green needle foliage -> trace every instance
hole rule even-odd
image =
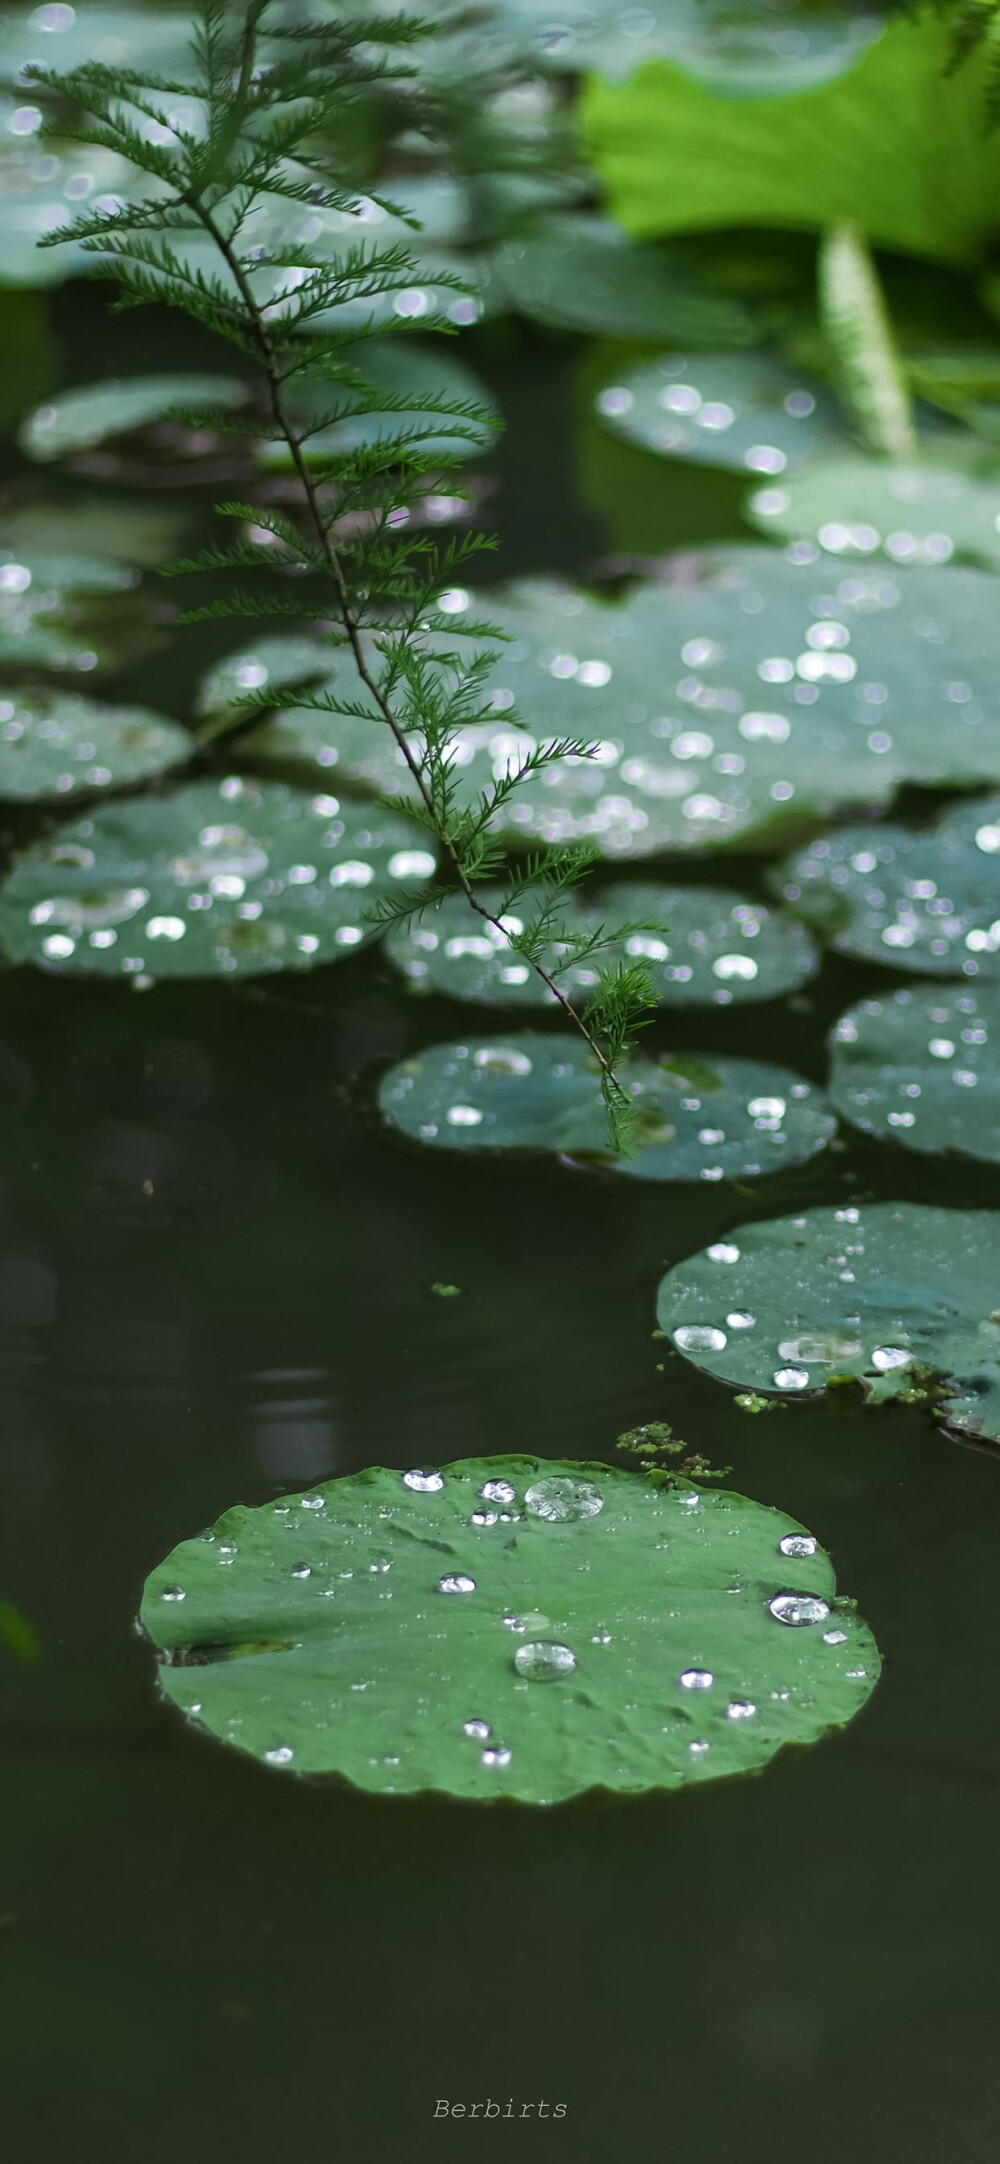
[[[301,205],[346,222],[367,202],[412,226],[415,220],[353,173],[351,112],[376,92],[405,94],[410,125],[452,133],[413,57],[431,27],[406,15],[341,15],[316,23],[263,22],[269,0],[251,0],[239,25],[210,0],[195,27],[190,80],[90,62],[65,73],[37,68],[33,77],[59,100],[58,133],[120,154],[146,178],[140,198],[93,208],[45,237],[44,246],[71,241],[92,258],[95,274],[116,281],[119,308],[154,302],[179,308],[238,350],[261,373],[266,424],[225,407],[172,416],[213,431],[262,434],[286,445],[300,492],[294,516],[235,501],[217,507],[239,529],[236,537],[168,568],[181,576],[230,575],[224,594],[185,611],[185,622],[232,617],[306,617],[321,625],[329,646],[350,651],[357,691],[349,700],[341,684],[303,692],[298,703],[389,729],[414,790],[402,803],[435,837],[442,869],[433,883],[394,902],[375,919],[383,925],[422,911],[458,885],[481,918],[500,930],[509,906],[530,887],[541,890],[535,913],[511,941],[587,1041],[600,1070],[616,1148],[630,1148],[629,1104],[615,1073],[650,998],[642,971],[604,969],[588,1009],[578,1012],[557,980],[579,953],[571,934],[556,965],[557,904],[593,861],[587,849],[554,850],[524,868],[498,903],[481,899],[481,883],[505,877],[495,817],[524,779],[567,757],[587,759],[596,747],[575,738],[544,743],[470,804],[459,801],[458,733],[491,720],[495,627],[463,619],[460,632],[441,603],[468,562],[495,542],[477,531],[437,545],[411,516],[442,484],[441,426],[458,446],[479,445],[491,417],[473,402],[419,392],[390,394],[365,374],[365,343],[374,333],[407,335],[414,318],[392,307],[425,276],[407,245],[342,241],[311,249],[289,233]],[[309,439],[374,413],[398,415],[398,427],[370,442],[306,457]],[[419,330],[453,330],[447,314],[421,311]],[[464,290],[459,277],[435,270],[434,288]]]

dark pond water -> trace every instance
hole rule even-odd
[[[509,2154],[526,2159],[656,2155],[690,2164],[782,2157],[987,2161],[1000,2145],[996,2060],[1000,1467],[991,1455],[946,1441],[912,1408],[866,1414],[853,1394],[755,1419],[651,1336],[662,1268],[748,1217],[866,1196],[1000,1203],[987,1168],[945,1171],[859,1140],[748,1192],[659,1188],[522,1160],[451,1163],[381,1133],[371,1109],[380,1063],[471,1025],[468,1009],[408,1000],[374,957],[298,982],[149,991],[8,974],[1,987],[0,1587],[35,1624],[45,1655],[35,1668],[2,1657],[3,1818],[0,1960],[7,1983],[3,2117],[12,2155],[168,2164],[236,2158]],[[749,1780],[636,1801],[584,1800],[549,1812],[374,1799],[270,1772],[191,1733],[155,1701],[151,1656],[131,1625],[144,1575],[171,1547],[239,1498],[251,1504],[377,1460],[397,1467],[504,1449],[612,1459],[619,1431],[664,1416],[743,1491],[801,1517],[826,1545],[884,1649],[883,1684],[850,1730]],[[675,545],[737,533],[738,482],[657,468],[658,502],[638,453],[610,523],[584,500],[574,390],[575,349],[520,336],[474,349],[510,414],[495,513],[504,538],[499,570],[584,570],[610,549]],[[843,963],[790,1009],[657,1021],[657,1043],[769,1053],[819,1078],[827,1023],[877,977]],[[96,296],[69,289],[50,302],[52,377],[65,383],[192,355],[173,327],[109,323]],[[179,713],[206,648],[186,635],[166,643],[127,684]],[[434,2121],[437,2099],[567,2106],[562,2120]],[[434,1298],[436,1279],[461,1285],[460,1299]]]

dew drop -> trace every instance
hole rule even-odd
[[[525,1507],[530,1515],[551,1522],[566,1522],[585,1519],[596,1515],[603,1508],[604,1497],[592,1483],[569,1476],[552,1476],[536,1483],[525,1492]]]
[[[718,1351],[724,1349],[727,1343],[726,1332],[714,1326],[682,1325],[674,1333],[674,1344],[683,1351]]]
[[[171,1586],[163,1589],[161,1597],[164,1601],[171,1602],[178,1602],[182,1601],[186,1598],[186,1594],[184,1590],[175,1586]]]
[[[682,1672],[678,1678],[681,1687],[687,1690],[705,1690],[712,1687],[715,1679],[711,1671],[699,1668],[692,1668]]]
[[[436,1471],[423,1471],[414,1469],[402,1474],[403,1485],[415,1493],[438,1493],[444,1488],[444,1479],[441,1473]]]
[[[554,1681],[569,1675],[576,1668],[576,1656],[569,1647],[563,1644],[529,1640],[517,1648],[514,1657],[514,1664],[519,1674],[533,1681]]]
[[[476,1583],[474,1579],[464,1573],[454,1573],[446,1575],[440,1579],[437,1589],[441,1594],[472,1594],[476,1589]]]
[[[294,1758],[294,1750],[288,1746],[281,1746],[266,1751],[264,1755],[267,1762],[271,1764],[282,1765],[289,1763]]]
[[[818,1597],[791,1593],[783,1593],[774,1597],[769,1604],[770,1614],[781,1623],[792,1626],[810,1625],[826,1620],[830,1613],[829,1604]]]
[[[783,1537],[779,1542],[779,1550],[784,1556],[799,1557],[810,1557],[816,1554],[817,1542],[813,1536],[805,1534],[791,1534]]]
[[[488,1746],[481,1754],[481,1763],[487,1767],[501,1769],[508,1767],[511,1763],[512,1753],[508,1748],[501,1746]]]
[[[474,1718],[463,1722],[463,1731],[464,1735],[475,1740],[486,1741],[492,1734],[491,1724],[482,1719]]]
[[[516,1492],[512,1484],[504,1479],[492,1479],[486,1481],[479,1490],[480,1497],[484,1500],[508,1505],[515,1500]]]

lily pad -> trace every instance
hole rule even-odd
[[[413,409],[368,412],[309,435],[302,446],[307,462],[315,463],[401,434],[421,437],[416,447],[420,455],[455,463],[480,454],[495,441],[500,417],[477,377],[451,354],[435,351],[430,341],[374,340],[357,355],[357,364],[374,391],[417,401]],[[318,385],[308,396],[300,389],[295,416],[300,423],[325,416],[338,402],[338,391],[329,385]],[[449,425],[447,414],[420,410],[422,400],[440,400],[443,406],[460,401],[482,408],[484,419]],[[264,464],[281,469],[291,464],[287,443],[279,441],[259,445]]]
[[[0,935],[10,956],[60,972],[84,971],[135,978],[200,977],[307,968],[345,956],[368,936],[364,913],[379,896],[425,878],[435,866],[418,830],[402,817],[273,784],[231,778],[189,784],[170,796],[107,805],[91,817],[64,826],[49,840],[19,858],[0,889]]]
[[[959,558],[1000,569],[1000,450],[973,437],[956,435],[944,443],[926,444],[919,460],[905,462],[847,454],[818,460],[780,486],[761,488],[749,500],[748,517],[764,533],[812,539],[833,556],[888,556],[894,563],[940,565]]]
[[[597,1064],[578,1035],[528,1034],[431,1046],[390,1070],[379,1086],[379,1107],[386,1121],[414,1140],[451,1150],[533,1149],[592,1159],[633,1177],[666,1181],[754,1177],[809,1160],[828,1143],[836,1125],[821,1094],[796,1074],[776,1065],[682,1053],[631,1059],[619,1075],[640,1113],[634,1158],[612,1155]]]
[[[752,0],[652,0],[638,8],[624,0],[561,0],[556,8],[547,0],[501,0],[500,10],[488,9],[484,35],[497,43],[504,39],[549,69],[596,74],[620,83],[652,59],[671,61],[722,98],[776,95],[806,89],[844,72],[882,28],[877,13],[793,0],[779,11],[764,11]]]
[[[6,666],[23,663],[37,664],[56,671],[91,671],[103,659],[102,649],[81,635],[91,611],[80,597],[120,596],[138,583],[137,574],[111,558],[0,547],[0,661]]]
[[[106,207],[112,199],[135,198],[137,171],[114,152],[95,147],[32,139],[42,120],[41,108],[34,103],[35,92],[28,90],[24,102],[8,116],[6,133],[0,132],[0,286],[39,287],[57,284],[93,265],[80,243],[71,242],[57,248],[40,248],[41,238],[86,209]]]
[[[792,558],[758,547],[707,551],[676,560],[670,579],[639,584],[620,603],[599,602],[550,580],[528,580],[489,597],[489,613],[511,640],[497,651],[493,697],[496,720],[459,730],[456,776],[460,798],[469,802],[540,743],[568,735],[596,745],[594,757],[569,759],[526,781],[503,810],[500,830],[511,843],[590,840],[608,857],[625,858],[746,843],[773,849],[792,827],[854,807],[885,805],[903,780],[968,787],[994,779],[1000,763],[1000,626],[991,582],[983,572],[894,571],[882,565],[838,568],[808,546]],[[255,760],[296,762],[380,790],[407,790],[407,773],[387,731],[345,715],[290,707],[246,739]],[[357,699],[352,671],[342,659],[326,679],[337,698]],[[455,588],[444,599],[454,622],[480,599]]]
[[[922,974],[1000,977],[1000,797],[975,800],[950,809],[930,830],[916,831],[888,826],[845,829],[818,840],[789,861],[779,879],[784,899],[836,950]]]
[[[197,702],[198,714],[213,716],[247,705],[245,696],[273,690],[276,700],[290,687],[306,680],[320,678],[331,669],[332,650],[316,637],[279,635],[259,639],[249,648],[224,657],[213,665],[201,682]]]
[[[599,392],[595,408],[605,424],[626,440],[670,458],[770,476],[789,472],[846,435],[837,401],[819,386],[808,384],[771,354],[707,354],[694,360],[673,352],[628,373]]]
[[[512,237],[477,259],[476,284],[488,307],[506,308],[556,328],[642,340],[666,340],[698,346],[751,344],[759,334],[751,312],[736,298],[706,291],[688,271],[660,250],[633,245],[619,227],[599,217],[555,216],[525,234]]]
[[[16,691],[0,690],[0,798],[30,800],[73,795],[135,781],[163,771],[189,758],[194,745],[187,730],[144,708],[111,706],[72,692],[31,687]]]
[[[685,1357],[735,1388],[780,1397],[798,1397],[823,1389],[828,1381],[855,1378],[871,1401],[925,1395],[950,1429],[1000,1442],[1000,1317],[995,1310],[1000,1271],[1000,1212],[950,1210],[913,1204],[889,1203],[812,1210],[802,1216],[749,1224],[673,1268],[660,1283],[658,1323]]]
[[[46,0],[30,10],[6,11],[0,23],[0,75],[9,83],[23,82],[25,67],[36,65],[67,70],[88,63],[129,67],[141,64],[152,72],[172,74],[185,62],[192,28],[187,14],[150,10],[146,7],[75,7],[62,0]]]
[[[565,969],[558,980],[571,997],[594,988],[599,965],[640,960],[647,971],[657,1005],[730,1004],[777,997],[801,986],[818,968],[818,952],[808,932],[792,918],[731,890],[628,883],[594,897],[592,906],[563,902],[558,919],[568,932],[585,936],[599,924],[612,934],[616,925],[645,926],[602,950],[595,961],[582,960]],[[496,929],[479,919],[458,894],[391,932],[386,951],[416,989],[491,1005],[554,1004],[554,996]],[[532,922],[538,903],[529,893],[504,920],[513,935]],[[503,896],[491,890],[483,898],[496,910]],[[549,961],[557,962],[566,948],[552,947]]]
[[[18,440],[27,455],[43,462],[89,450],[112,439],[159,422],[173,409],[212,404],[235,408],[247,399],[247,386],[236,379],[218,375],[175,375],[105,381],[64,392],[35,409],[22,424]]]
[[[948,985],[919,991],[904,990],[885,1000],[865,1000],[842,1016],[832,1035],[831,1101],[846,1120],[863,1131],[930,1155],[953,1153],[993,1163],[1000,1163],[1000,983],[974,990]]]
[[[877,1683],[881,1661],[872,1636],[851,1602],[837,1599],[831,1560],[800,1523],[743,1496],[591,1464],[505,1455],[403,1473],[378,1466],[262,1508],[233,1507],[204,1535],[180,1543],[146,1581],[140,1616],[160,1659],[159,1687],[188,1720],[269,1765],[300,1774],[338,1774],[362,1789],[390,1795],[439,1790],[462,1798],[551,1804],[597,1787],[627,1791],[675,1787],[762,1768],[785,1743],[809,1744],[851,1720]]]

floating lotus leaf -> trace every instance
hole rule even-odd
[[[846,432],[837,403],[828,392],[807,383],[783,363],[768,354],[706,354],[693,360],[675,352],[627,373],[598,392],[595,409],[607,425],[628,441],[668,457],[762,475],[784,474],[826,449]]]
[[[505,1456],[404,1473],[376,1467],[275,1504],[228,1510],[209,1532],[179,1544],[146,1581],[140,1618],[160,1657],[160,1689],[191,1722],[269,1765],[300,1774],[339,1774],[363,1789],[391,1795],[436,1790],[476,1801],[505,1797],[546,1805],[596,1787],[625,1791],[676,1787],[761,1768],[785,1742],[810,1743],[854,1717],[879,1679],[879,1651],[851,1602],[837,1599],[831,1559],[797,1521],[735,1493],[705,1490],[595,1464]]]
[[[291,686],[321,677],[331,669],[331,649],[317,637],[279,635],[258,639],[252,647],[226,656],[212,666],[202,681],[196,707],[200,714],[221,715],[230,707],[237,709],[246,702],[245,696],[273,690],[276,698]]]
[[[600,965],[639,960],[647,971],[657,1005],[726,1004],[777,997],[797,988],[816,972],[819,954],[808,932],[792,918],[730,890],[627,883],[595,897],[591,908],[562,902],[558,920],[570,933],[584,935],[600,924],[611,933],[618,924],[639,927],[592,959],[569,965],[558,980],[571,996],[593,989]],[[497,1006],[552,1003],[553,995],[495,927],[485,924],[458,894],[393,931],[386,944],[389,955],[417,989]],[[505,920],[514,935],[536,917],[538,902],[529,893]],[[484,897],[496,911],[503,897],[498,889]],[[549,960],[555,963],[566,949],[553,948]]]
[[[905,462],[848,454],[818,460],[786,483],[758,490],[749,500],[748,517],[764,533],[814,539],[831,555],[855,557],[888,556],[894,563],[940,565],[959,557],[1000,569],[1000,450],[971,436],[949,437],[947,444],[926,445],[919,460]]]
[[[33,101],[35,92],[27,90],[24,103],[7,120],[8,131],[17,123],[17,134],[0,135],[0,286],[38,287],[56,284],[93,265],[80,243],[71,242],[56,248],[40,248],[41,237],[108,197],[135,197],[136,170],[113,152],[95,147],[32,139],[41,122],[41,110]]]
[[[911,1204],[887,1203],[812,1210],[802,1216],[746,1225],[670,1270],[659,1286],[658,1321],[678,1350],[700,1367],[739,1389],[787,1398],[818,1391],[833,1379],[856,1378],[872,1401],[926,1394],[950,1429],[1000,1442],[1000,1315],[996,1308],[1000,1274],[1000,1212],[951,1210]]]
[[[845,1013],[833,1032],[830,1095],[836,1109],[855,1127],[928,1155],[951,1153],[1000,1163],[1000,983],[973,990],[951,985],[916,991],[904,990],[884,1000],[866,1000]]]
[[[92,817],[63,826],[50,840],[20,857],[0,889],[0,935],[10,956],[55,970],[149,977],[195,977],[307,968],[342,957],[368,936],[364,913],[378,897],[426,877],[435,865],[417,829],[398,816],[269,783],[230,779],[189,784],[168,796],[106,805]]]
[[[133,781],[156,774],[189,758],[193,747],[188,731],[144,708],[112,706],[72,692],[34,688],[0,692],[0,799],[33,799],[62,797]]]
[[[808,1160],[828,1143],[835,1124],[821,1094],[800,1077],[777,1065],[683,1053],[631,1059],[621,1077],[640,1114],[635,1157],[612,1155],[597,1064],[578,1035],[528,1034],[431,1046],[391,1069],[380,1084],[379,1107],[387,1121],[412,1139],[441,1148],[465,1150],[524,1148],[599,1159],[614,1169],[645,1180],[716,1180],[757,1176]]]
[[[696,346],[739,345],[752,342],[758,334],[752,316],[739,300],[705,291],[688,272],[661,251],[632,245],[620,228],[601,218],[555,216],[535,229],[502,242],[488,255],[477,258],[476,285],[488,307],[506,308],[558,328],[644,340],[670,340]]]
[[[817,6],[794,0],[778,14],[764,14],[753,0],[653,0],[641,7],[628,6],[627,0],[568,0],[554,9],[549,0],[501,0],[500,8],[489,7],[482,35],[499,50],[521,50],[552,69],[596,74],[620,83],[653,58],[672,61],[719,96],[734,98],[784,94],[822,83],[849,68],[882,27],[874,11],[856,13],[834,6]]]
[[[494,678],[495,721],[458,731],[459,793],[469,802],[539,743],[569,734],[597,744],[596,757],[565,761],[524,783],[501,814],[505,839],[533,843],[587,838],[609,857],[627,858],[746,842],[773,849],[792,826],[854,806],[886,804],[902,780],[970,787],[995,777],[1000,761],[1000,625],[992,583],[983,572],[897,571],[883,565],[842,568],[806,549],[801,561],[759,547],[706,551],[679,560],[671,582],[645,582],[618,604],[600,603],[553,581],[531,580],[489,597],[489,612],[512,641],[499,649]],[[292,708],[247,739],[254,758],[298,761],[374,789],[407,790],[407,774],[389,732],[368,721]],[[341,659],[329,679],[336,695],[357,699],[350,666]],[[443,598],[456,624],[474,598],[457,589]],[[512,726],[512,709],[529,726]]]
[[[122,435],[158,423],[173,409],[213,405],[235,407],[245,402],[248,394],[245,383],[219,375],[180,374],[107,381],[61,393],[48,402],[35,408],[23,423],[18,438],[28,456],[44,462],[88,450]]]
[[[54,670],[89,671],[102,659],[101,650],[88,641],[81,629],[81,621],[93,612],[82,604],[79,597],[119,595],[137,584],[137,574],[106,557],[50,553],[0,547],[0,660],[6,666],[22,663],[37,664]]]
[[[931,829],[916,831],[893,827],[848,828],[818,840],[789,861],[780,877],[781,891],[794,908],[834,949],[910,971],[941,975],[1000,977],[1000,797],[975,800],[950,809]]]

